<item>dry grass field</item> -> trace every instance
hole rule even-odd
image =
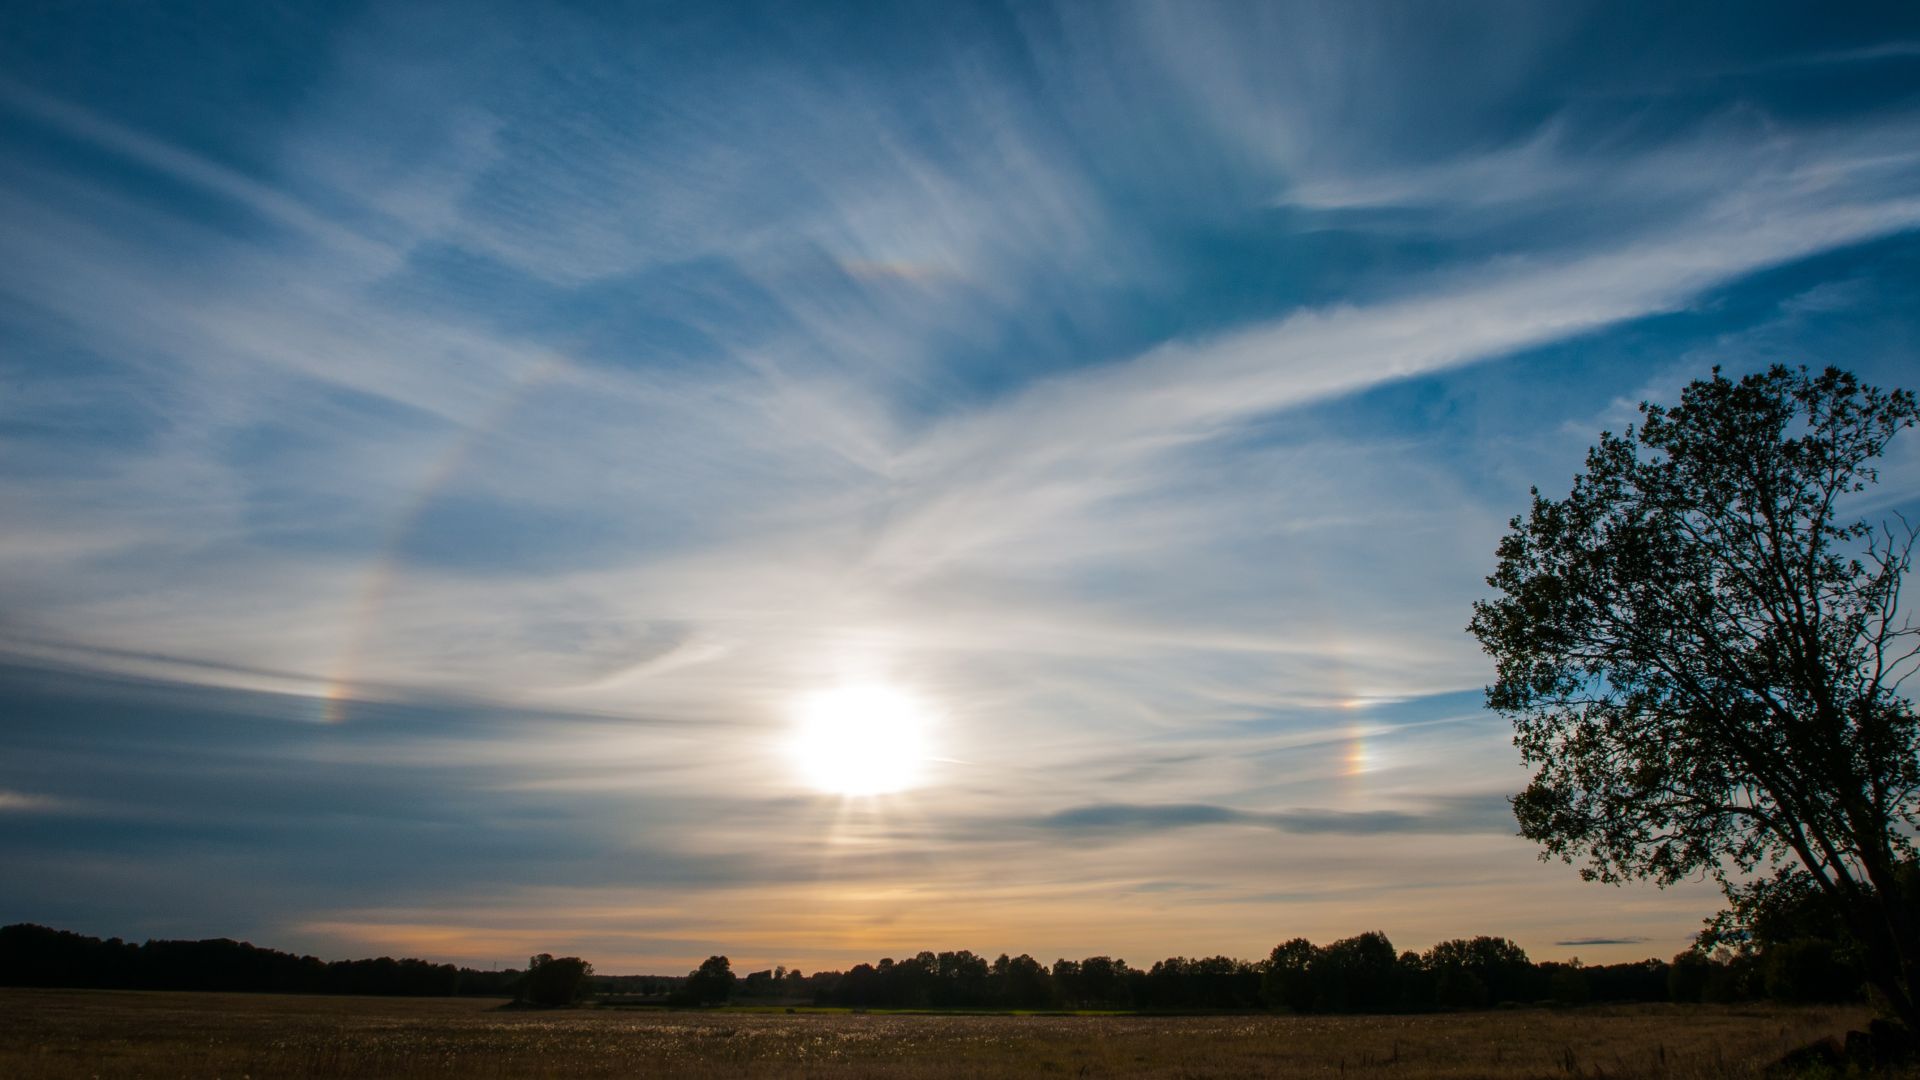
[[[216,994],[0,990],[0,1078],[60,1080],[77,1077],[366,1078],[569,1077],[877,1077],[996,1076],[1565,1078],[1570,1076],[1706,1078],[1750,1077],[1791,1047],[1865,1023],[1865,1011],[1846,1008],[1644,1006],[1395,1017],[1275,1017],[987,1016],[577,1010],[549,1012],[507,1011],[488,1000],[342,998]]]

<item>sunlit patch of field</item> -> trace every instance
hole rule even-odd
[[[507,1011],[488,1000],[346,998],[215,994],[0,990],[0,1076],[25,1080],[83,1077],[372,1078],[561,1077],[865,1077],[1006,1076],[1044,1074],[1156,1077],[1356,1077],[1559,1078],[1580,1076],[1702,1078],[1752,1077],[1788,1049],[1866,1022],[1863,1009],[1759,1006],[1644,1006],[1389,1017],[1206,1016],[1198,1017],[909,1015],[627,1010]]]

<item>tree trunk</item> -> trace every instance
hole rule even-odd
[[[1911,914],[1896,882],[1889,876],[1883,885],[1876,890],[1872,900],[1880,910],[1879,915],[1890,931],[1891,946],[1888,966],[1894,970],[1899,990],[1899,997],[1889,994],[1890,1003],[1894,1004],[1896,1015],[1911,1031],[1920,1032],[1920,1001],[1916,1001],[1916,993],[1920,991],[1920,945],[1916,944],[1912,928]],[[1888,993],[1884,986],[1881,992]]]
[[[1898,916],[1890,907],[1900,903],[1899,895],[1877,890],[1847,907],[1848,922],[1863,948],[1869,983],[1885,998],[1888,1010],[1911,1031],[1920,1032],[1920,1005],[1914,998],[1920,959],[1904,948],[1892,928]]]

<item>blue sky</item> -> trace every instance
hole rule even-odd
[[[560,5],[11,5],[0,21],[0,826],[0,916],[122,936],[226,934],[336,955],[398,950],[481,964],[577,950],[607,970],[678,970],[717,950],[749,966],[827,966],[928,947],[1156,959],[1382,929],[1407,948],[1475,932],[1512,935],[1539,958],[1671,956],[1715,905],[1710,888],[1592,887],[1516,838],[1501,799],[1525,781],[1502,721],[1479,708],[1490,667],[1463,629],[1505,523],[1533,486],[1564,491],[1593,438],[1714,367],[1838,363],[1881,385],[1920,385],[1920,16],[1908,5],[1021,5],[655,5],[620,15]],[[852,800],[810,786],[790,753],[798,714],[836,687],[878,688],[912,703],[928,745],[907,790]],[[1896,446],[1868,512],[1920,505],[1920,438]]]

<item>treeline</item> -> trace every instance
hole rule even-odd
[[[526,970],[484,971],[412,959],[324,961],[229,940],[129,942],[99,939],[29,924],[0,927],[0,986],[427,996],[512,996],[532,1003],[562,1005],[596,994],[615,1002],[700,1005],[739,999],[858,1007],[1131,1010],[1282,1010],[1305,1013],[1417,1012],[1545,1003],[1778,1000],[1819,1003],[1860,1000],[1864,978],[1856,951],[1825,936],[1779,938],[1744,930],[1703,933],[1699,947],[1668,962],[1655,960],[1607,965],[1534,961],[1504,937],[1480,937],[1442,942],[1422,953],[1397,951],[1385,935],[1374,931],[1321,946],[1299,938],[1277,945],[1265,960],[1172,957],[1142,969],[1105,955],[1043,964],[1027,954],[987,959],[969,951],[929,952],[810,975],[780,967],[736,977],[726,956],[714,956],[686,976],[600,976],[580,957],[535,956]]]
[[[929,953],[808,975],[780,968],[751,974],[740,980],[694,979],[700,1001],[761,998],[857,1007],[1136,1010],[1283,1010],[1306,1013],[1384,1013],[1486,1008],[1506,1004],[1747,1000],[1766,997],[1795,1001],[1849,1001],[1862,997],[1862,973],[1827,942],[1799,941],[1761,952],[1684,952],[1671,963],[1657,960],[1605,965],[1532,961],[1519,946],[1501,937],[1481,937],[1443,942],[1422,953],[1397,951],[1385,935],[1373,931],[1321,946],[1299,938],[1280,944],[1261,962],[1225,957],[1169,958],[1144,969],[1104,956],[1042,964],[1030,956],[1000,956],[991,961],[968,951]],[[726,957],[711,958],[701,972],[726,968]]]
[[[114,938],[106,940],[31,924],[0,926],[0,986],[258,992],[395,996],[511,995],[522,978],[520,971],[488,972],[419,960],[390,958],[326,961],[230,940],[150,940],[140,945]]]

